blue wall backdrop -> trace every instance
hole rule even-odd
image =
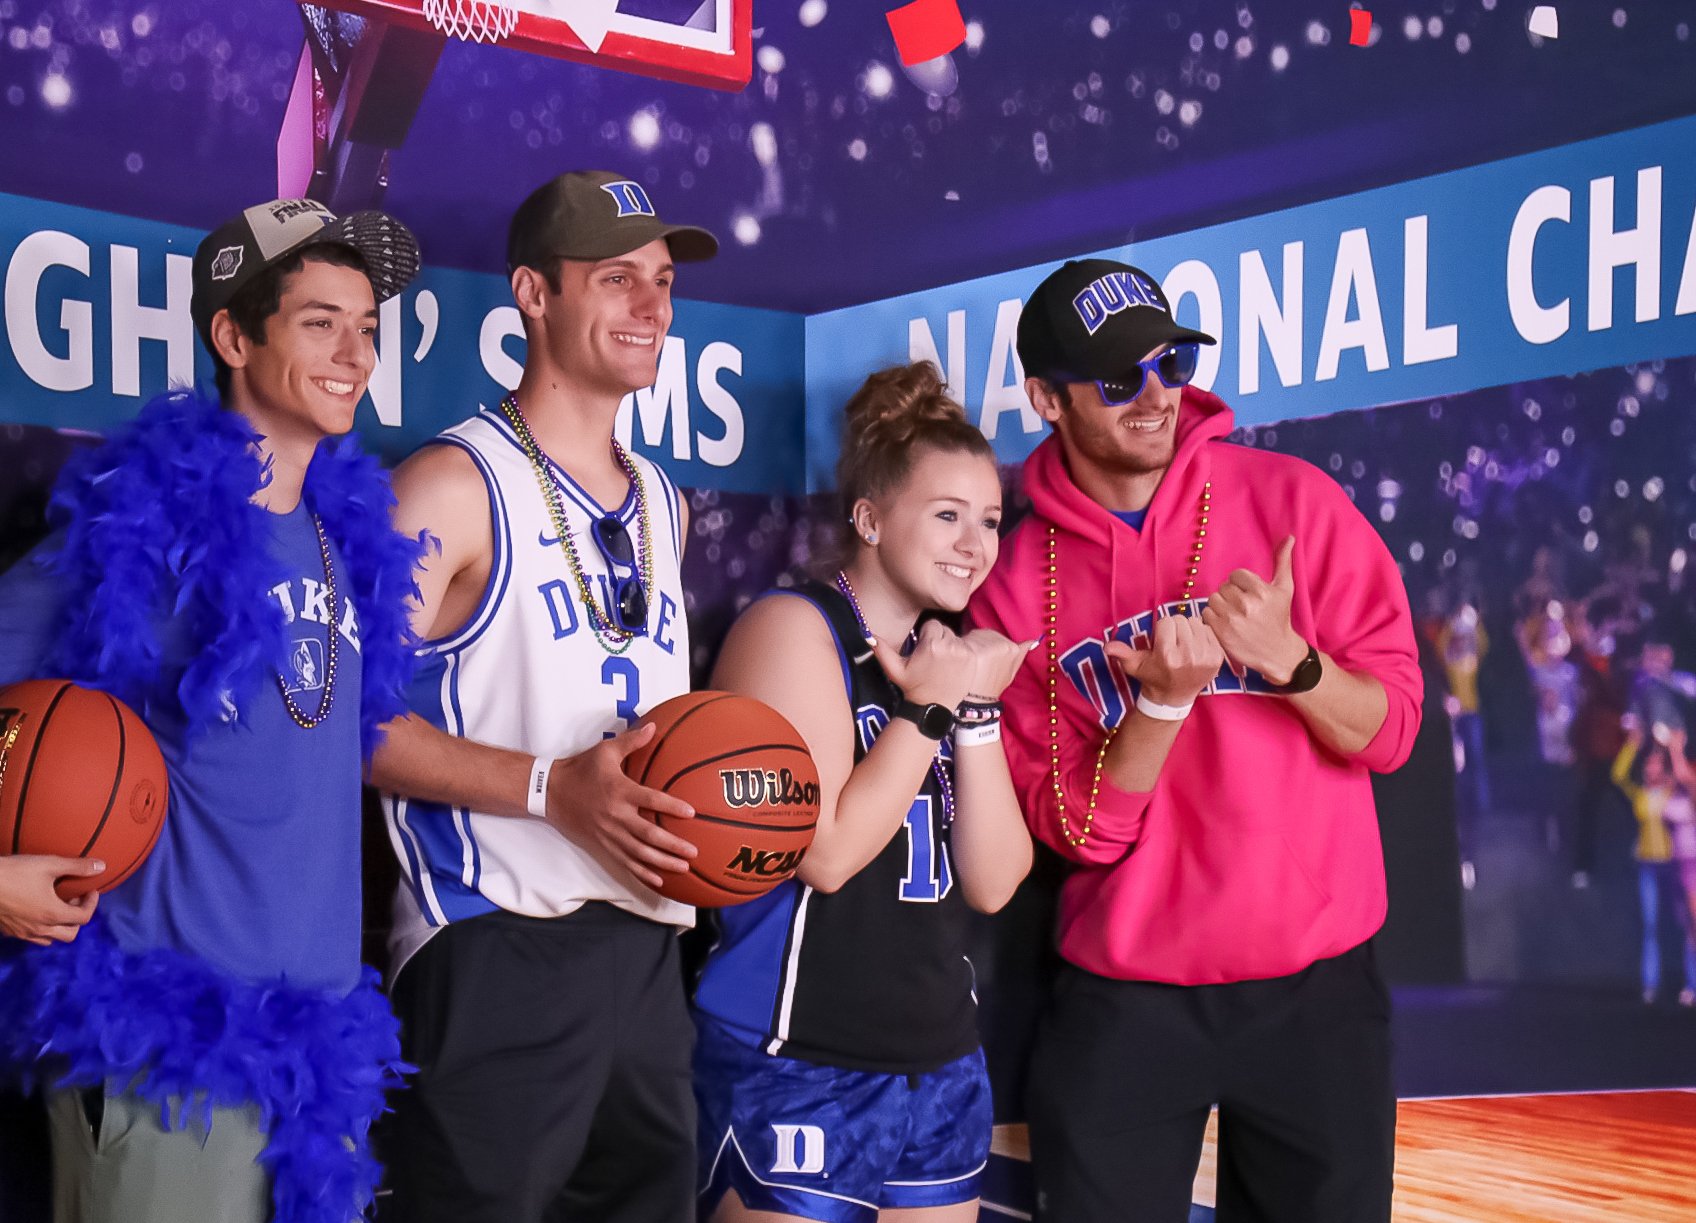
[[[1684,119],[1208,228],[1086,253],[1129,261],[1160,278],[1182,321],[1220,339],[1205,349],[1197,381],[1232,403],[1242,424],[1261,424],[1696,351],[1696,119]],[[908,359],[930,358],[945,370],[954,393],[1008,461],[1022,459],[1045,432],[1024,395],[1013,335],[1023,299],[1052,263],[812,316],[808,320],[809,477],[816,488],[829,478],[839,420],[832,413],[869,369]]]
[[[0,194],[0,259],[4,260],[5,342],[0,345],[0,415],[13,422],[97,431],[123,420],[167,383],[210,382],[210,361],[195,339],[188,311],[190,259],[202,233],[178,226]],[[802,320],[796,316],[758,308],[682,301],[662,355],[657,385],[629,397],[620,420],[620,436],[668,463],[683,484],[743,491],[798,492],[801,468]],[[406,292],[384,304],[379,325],[379,364],[356,425],[371,444],[392,461],[517,384],[523,356],[522,330],[504,277],[430,266]]]

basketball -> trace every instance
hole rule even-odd
[[[819,812],[819,787],[816,767],[801,736],[783,716],[757,699],[731,693],[706,691],[680,695],[652,709],[638,725],[653,723],[658,729],[649,743],[626,758],[625,767],[631,779],[689,803],[697,813],[691,820],[657,816],[662,827],[695,845],[699,852],[686,873],[666,873],[660,892],[670,899],[702,907],[723,907],[753,900],[793,876],[814,836]]]
[[[95,857],[107,864],[99,876],[60,880],[56,890],[67,900],[92,890],[107,891],[129,878],[152,849],[161,831],[167,806],[168,782],[164,760],[149,730],[129,707],[109,695],[62,680],[32,680],[0,689],[0,853]]]

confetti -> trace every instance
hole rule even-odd
[[[1350,44],[1356,46],[1365,46],[1369,44],[1372,25],[1372,15],[1370,10],[1358,9],[1350,9],[1350,20],[1351,24],[1349,40]]]
[[[888,12],[886,18],[894,38],[902,64],[909,67],[946,55],[961,45],[966,39],[966,28],[957,0],[911,0],[911,2]]]
[[[1550,39],[1557,39],[1559,34],[1557,9],[1552,5],[1539,5],[1533,8],[1528,21],[1528,28],[1531,34]]]

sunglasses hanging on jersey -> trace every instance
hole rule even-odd
[[[612,596],[612,608],[620,630],[626,634],[641,635],[646,633],[649,607],[647,595],[636,572],[636,554],[632,539],[623,522],[613,514],[591,522],[591,536],[610,568],[624,568],[631,571],[625,576],[609,573]]]
[[[1175,345],[1156,355],[1141,362],[1123,378],[1112,380],[1097,380],[1095,384],[1104,406],[1117,407],[1128,405],[1140,396],[1151,371],[1166,387],[1176,389],[1190,383],[1196,373],[1199,357],[1199,343],[1189,342]]]

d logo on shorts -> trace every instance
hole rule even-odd
[[[772,1173],[815,1174],[823,1172],[825,1165],[825,1135],[821,1127],[809,1125],[772,1124],[776,1145],[777,1157],[772,1169]]]

